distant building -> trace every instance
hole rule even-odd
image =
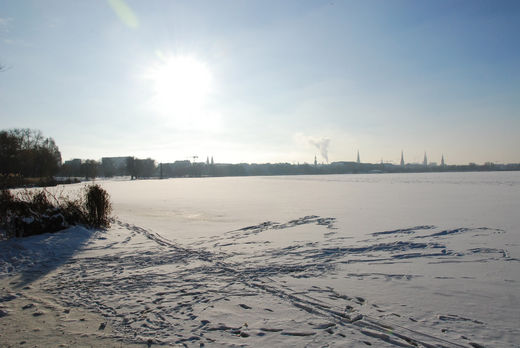
[[[333,162],[329,165],[334,166],[352,166],[357,162],[347,161],[335,161],[337,162]]]
[[[128,156],[124,156],[122,157],[103,157],[101,160],[101,164],[103,171],[103,175],[107,177],[129,175],[127,166],[129,162],[134,157]]]
[[[179,168],[183,168],[190,167],[191,163],[189,160],[178,160],[171,164],[174,167]]]
[[[176,161],[172,163],[164,163],[162,164],[163,172],[163,176],[166,177],[181,177],[189,175],[191,173],[192,165],[190,161],[188,160],[179,160],[181,161]]]
[[[66,161],[62,164],[71,166],[73,167],[76,166],[81,166],[82,162],[82,160],[80,159],[72,159],[67,161]]]
[[[64,176],[69,177],[73,177],[71,176],[77,177],[82,176],[81,169],[83,161],[80,159],[73,159],[64,162],[62,168],[61,172]]]
[[[407,169],[412,170],[423,171],[424,167],[424,164],[422,163],[407,163],[406,166]]]
[[[110,163],[116,167],[126,166],[127,162],[131,157],[132,156],[125,156],[121,157],[103,157],[101,160],[101,164]]]
[[[403,151],[401,151],[401,155],[400,166],[403,167],[405,166],[404,157]]]
[[[357,163],[359,164],[360,163],[360,159],[359,150],[357,152]]]
[[[427,167],[428,165],[427,155],[426,152],[424,153],[423,166]]]
[[[79,171],[81,166],[83,162],[81,159],[74,159],[66,161],[65,161],[63,165],[66,166],[67,166],[74,171]]]
[[[445,167],[445,163],[443,154],[442,153],[441,160],[441,167]]]

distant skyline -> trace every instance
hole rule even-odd
[[[426,151],[429,162],[456,164],[474,162],[519,163],[520,155],[520,1],[489,1],[467,0],[433,1],[136,1],[124,0],[90,1],[28,1],[4,1],[0,3],[0,65],[6,68],[0,72],[0,128],[34,128],[55,139],[64,160],[132,155],[164,162],[213,156],[218,163],[267,162],[312,163],[316,154],[319,162],[356,161],[358,152],[361,162],[399,164],[402,150],[407,163],[422,163]]]

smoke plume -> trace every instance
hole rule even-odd
[[[328,164],[328,148],[330,143],[330,139],[328,138],[323,138],[319,140],[314,139],[310,139],[309,142],[319,150],[321,155],[325,160]]]

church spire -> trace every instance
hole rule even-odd
[[[444,167],[445,166],[445,162],[443,154],[442,153],[441,160],[441,166]]]
[[[405,166],[404,157],[403,151],[401,151],[401,155],[400,166],[403,167]]]
[[[425,151],[424,156],[423,164],[426,168],[428,164],[427,158],[427,155]]]
[[[359,164],[360,163],[360,159],[359,150],[357,152],[357,163]]]

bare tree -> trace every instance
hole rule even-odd
[[[81,166],[81,169],[86,180],[93,179],[97,177],[98,172],[99,164],[97,161],[89,159],[90,160],[86,160]]]
[[[12,129],[5,131],[0,131],[0,173],[5,174],[20,174],[26,177],[51,177],[57,173],[61,164],[61,154],[55,142],[52,138],[45,138],[40,130],[22,129]]]

